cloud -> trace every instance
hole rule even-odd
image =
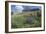
[[[11,5],[11,11],[14,11],[12,12],[17,11],[28,10],[26,11],[30,10],[35,9],[33,10],[40,9],[41,11],[41,6],[31,6],[19,5]]]
[[[16,6],[16,10],[23,10],[24,9],[23,6],[17,5]]]

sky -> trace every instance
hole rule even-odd
[[[29,10],[36,9],[40,9],[41,11],[41,6],[31,6],[19,5],[11,5],[11,11],[13,11],[20,10],[18,11],[23,10]]]

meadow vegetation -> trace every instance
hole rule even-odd
[[[28,14],[29,13],[25,14],[27,13],[23,13],[15,15],[15,14],[11,16],[11,22],[12,26],[11,24],[12,28],[30,28],[34,27],[32,28],[37,27],[41,27],[41,11],[34,11],[36,12],[33,11],[31,12]]]

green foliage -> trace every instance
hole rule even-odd
[[[32,23],[33,24],[29,24],[26,22],[27,16],[21,15],[15,15],[11,17],[11,23],[12,21],[11,25],[12,23],[12,28],[26,28],[37,27],[41,27],[41,15],[40,17],[36,16],[31,17],[33,18]]]

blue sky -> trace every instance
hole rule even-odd
[[[11,11],[15,11],[16,9],[15,5],[11,5]]]
[[[26,10],[37,9],[37,8],[41,10],[41,6],[31,6],[19,5],[11,5],[11,11],[22,10]]]

